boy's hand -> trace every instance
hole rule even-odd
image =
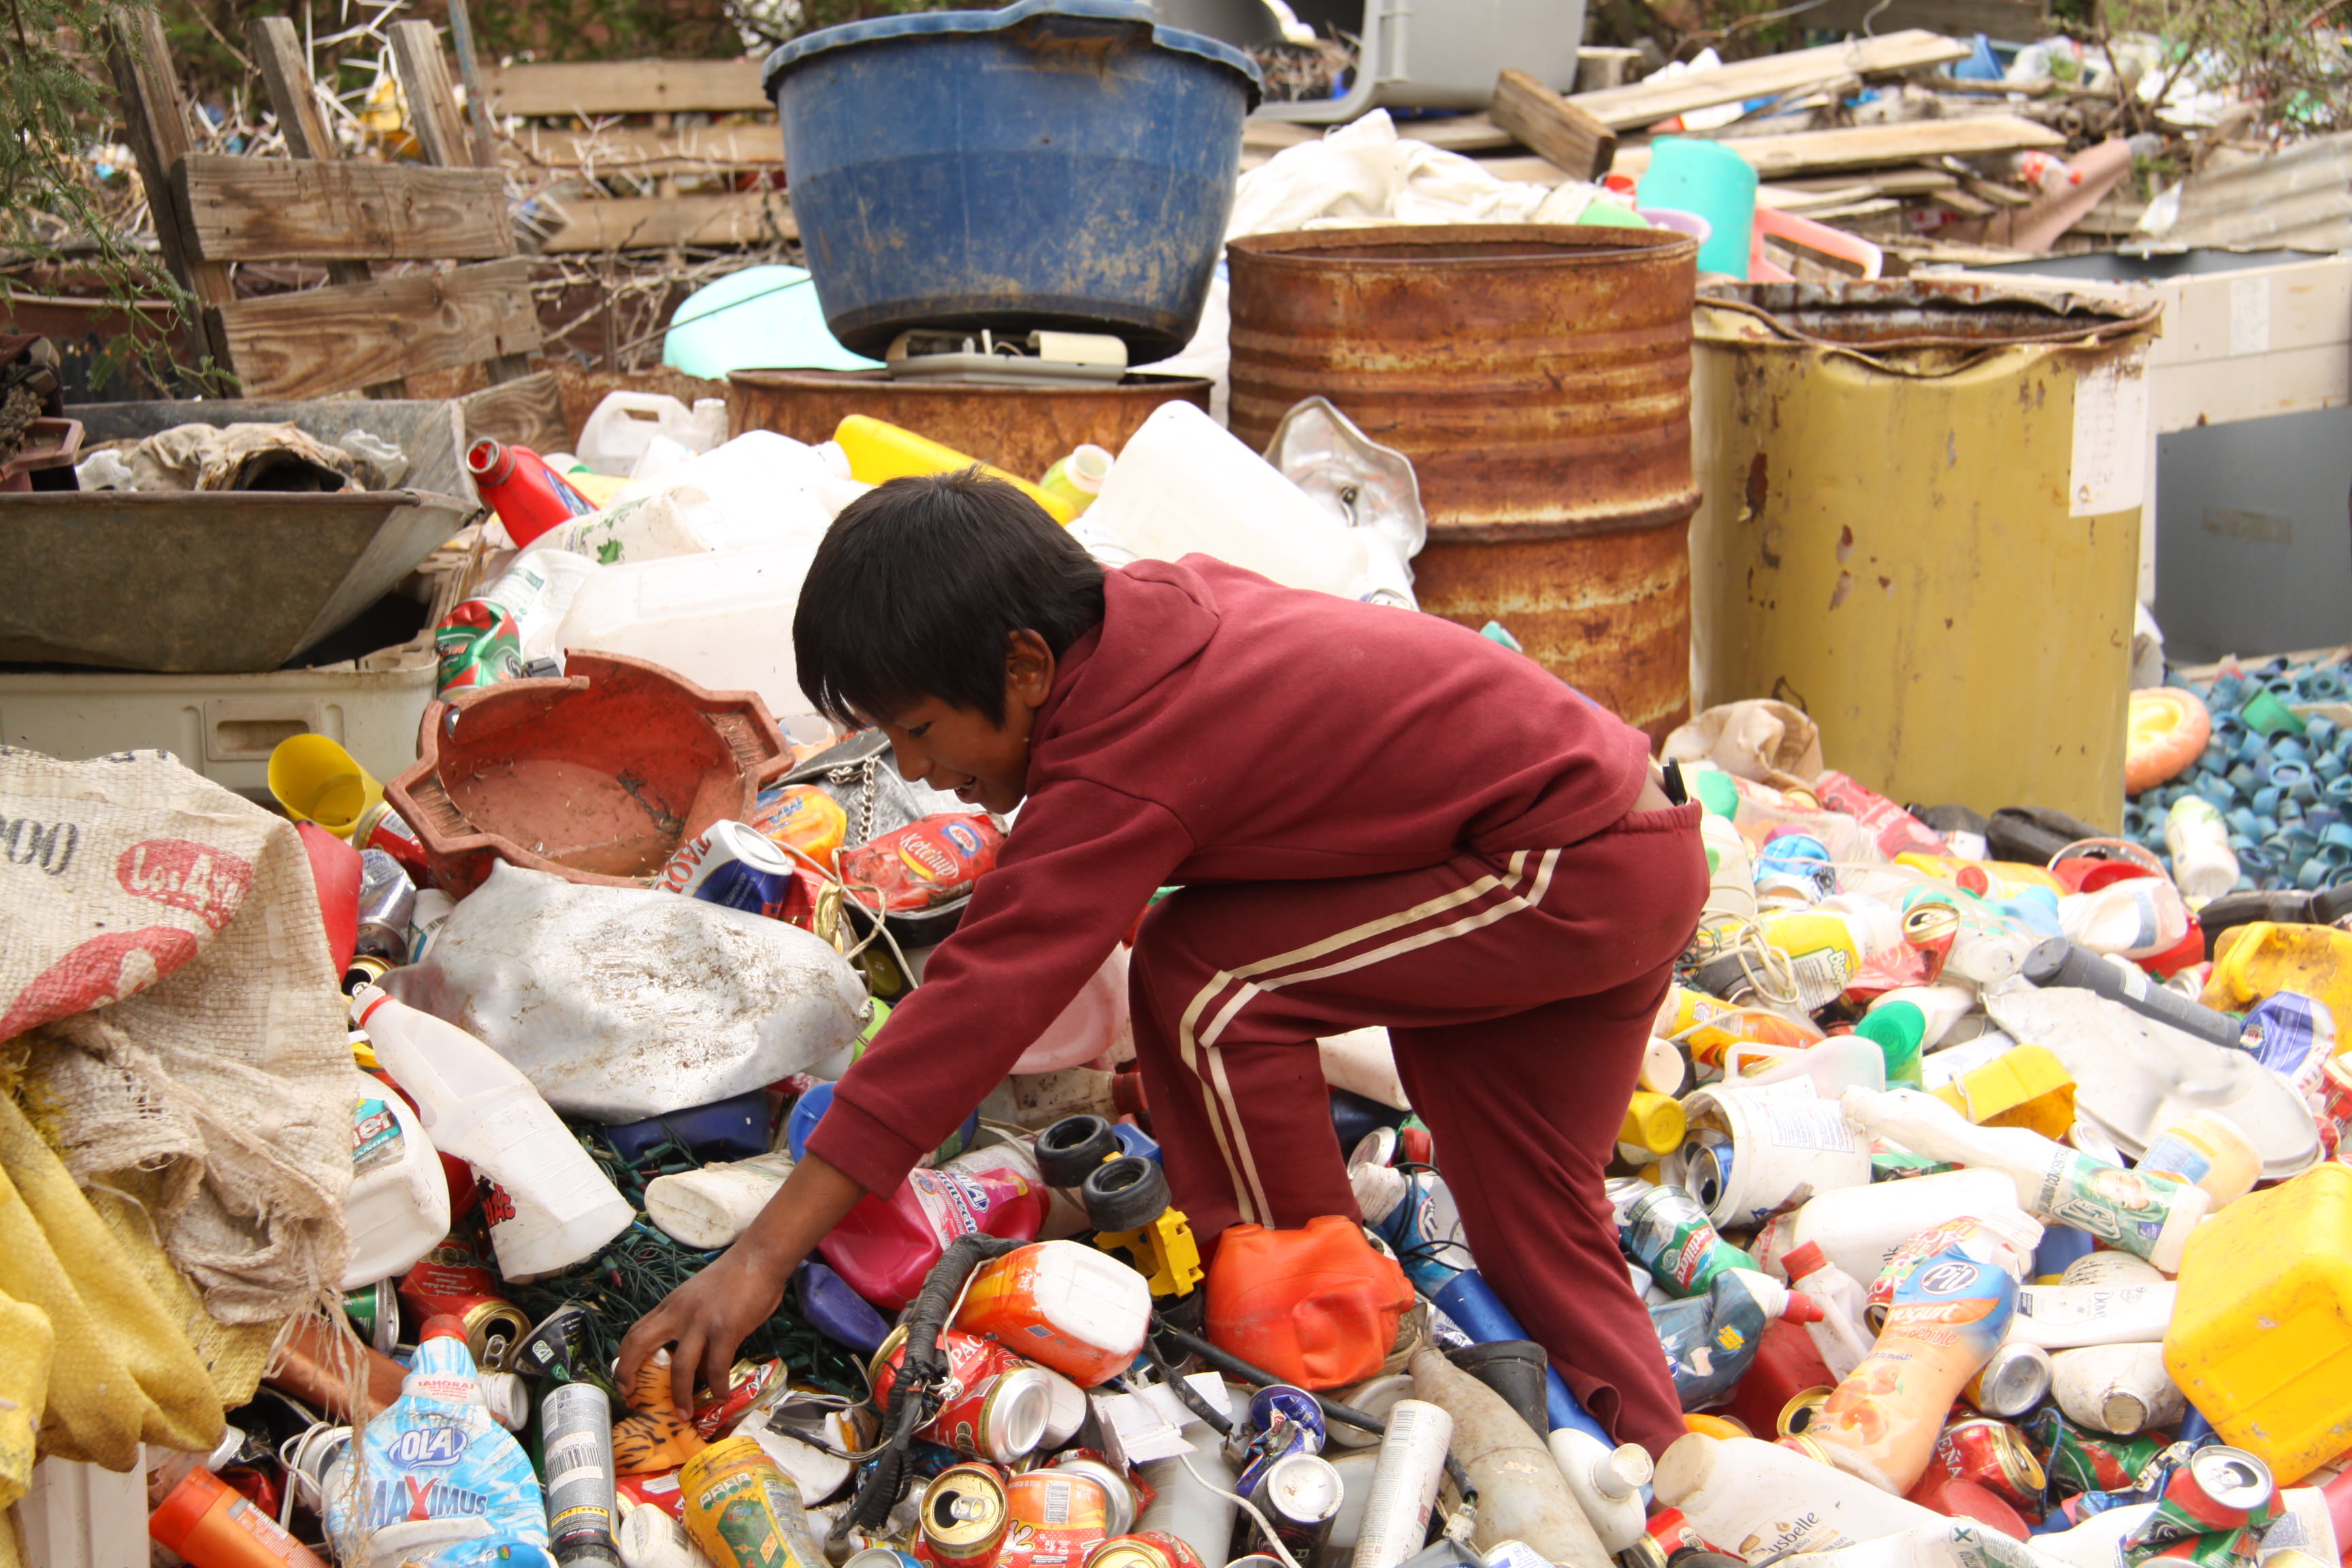
[[[698,1375],[703,1384],[723,1396],[738,1348],[780,1307],[786,1273],[771,1276],[732,1248],[672,1292],[627,1332],[620,1350],[620,1387],[629,1390],[642,1363],[661,1345],[673,1345],[671,1373],[674,1401],[678,1411],[691,1418]]]
[[[679,1413],[692,1416],[697,1377],[723,1398],[739,1346],[780,1306],[785,1282],[816,1244],[866,1194],[857,1183],[814,1153],[803,1159],[739,1239],[721,1257],[679,1287],[629,1331],[621,1346],[616,1372],[625,1398],[645,1362],[663,1344],[672,1345],[673,1399]]]

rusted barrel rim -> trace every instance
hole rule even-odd
[[[1699,488],[1695,486],[1666,500],[1644,506],[1616,509],[1589,515],[1509,521],[1450,522],[1432,518],[1427,524],[1430,543],[1502,543],[1632,532],[1685,524],[1695,515],[1703,495]]]
[[[1884,350],[1948,347],[1990,352],[2013,347],[2063,345],[2097,346],[2154,327],[2163,314],[2161,301],[2143,305],[2096,295],[2032,290],[2010,286],[1954,279],[1903,279],[1833,284],[1712,284],[1702,289],[1696,303],[1702,311],[1710,307],[1754,318],[1784,342],[1832,350],[1865,360]],[[1865,337],[1835,337],[1807,331],[1792,318],[1831,319],[1848,310],[1858,321],[1874,315],[1916,317],[1917,330]],[[2038,331],[2001,324],[1994,332],[1971,334],[1954,327],[1973,315],[1990,323],[2000,310],[2046,316],[2051,325]]]
[[[1391,225],[1256,235],[1228,241],[1228,252],[1239,252],[1252,262],[1278,267],[1361,269],[1522,268],[1549,260],[1577,266],[1650,264],[1696,258],[1699,243],[1692,237],[1670,230],[1635,229],[1610,226],[1470,224],[1466,225]],[[1430,255],[1346,256],[1330,252],[1373,246],[1424,247]],[[1556,255],[1504,250],[1489,256],[1463,253],[1478,247],[1557,246]]]

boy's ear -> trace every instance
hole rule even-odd
[[[1006,692],[1008,708],[1016,705],[1033,710],[1042,705],[1052,689],[1057,666],[1054,654],[1043,637],[1034,630],[1021,629],[1006,634]]]

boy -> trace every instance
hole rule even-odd
[[[1131,1005],[1139,1060],[1172,1193],[1208,1257],[1234,1222],[1296,1228],[1318,1215],[1357,1215],[1329,1116],[1316,1039],[1367,1025],[1389,1026],[1404,1089],[1429,1128],[1479,1268],[1604,1426],[1658,1453],[1685,1430],[1659,1343],[1622,1266],[1601,1182],[1671,967],[1694,930],[1708,882],[1696,804],[1674,806],[1650,774],[1644,739],[1521,656],[1440,618],[1285,588],[1204,556],[1106,572],[1024,495],[974,472],[892,481],[845,509],[814,555],[793,629],[801,683],[824,712],[885,730],[902,772],[993,813],[1023,808],[997,864],[872,1049],[845,1076],[803,1160],[740,1240],[635,1327],[622,1347],[623,1386],[655,1347],[672,1343],[678,1405],[690,1409],[694,1377],[722,1390],[738,1344],[772,1312],[796,1264],[866,1192],[887,1194],[993,1087],[1126,934],[1156,888],[1182,887],[1144,918],[1132,953]]]

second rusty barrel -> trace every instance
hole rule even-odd
[[[1700,498],[1691,468],[1690,384],[1696,241],[1671,232],[1580,226],[1388,226],[1252,237],[1230,243],[1232,429],[1246,445],[1263,449],[1285,412],[1302,398],[1322,394],[1373,437],[1413,460],[1429,523],[1429,542],[1412,564],[1422,607],[1474,627],[1498,620],[1545,666],[1657,740],[1689,715],[1690,586],[1687,525]]]

